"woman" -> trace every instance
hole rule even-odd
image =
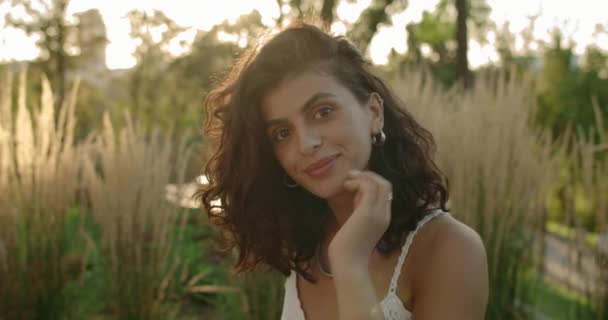
[[[249,270],[261,262],[287,275],[282,319],[483,319],[488,293],[486,257],[482,242],[474,231],[447,214],[446,204],[448,197],[446,180],[430,157],[435,145],[431,134],[417,123],[383,81],[369,71],[369,64],[346,39],[328,35],[312,25],[297,23],[274,35],[243,55],[224,82],[210,93],[205,102],[207,117],[206,132],[217,139],[216,149],[205,169],[210,184],[201,192],[204,207],[214,222],[221,227],[229,248],[238,248],[237,270]]]

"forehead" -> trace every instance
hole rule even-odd
[[[291,112],[296,111],[311,97],[317,93],[322,92],[330,93],[338,98],[343,98],[351,96],[350,91],[338,82],[333,76],[311,71],[294,76],[289,77],[279,83],[279,85],[269,91],[262,100],[262,112],[264,119],[268,120],[272,118],[285,116]]]

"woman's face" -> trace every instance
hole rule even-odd
[[[362,105],[349,90],[331,76],[312,72],[308,72],[297,76],[287,78],[265,96],[262,102],[262,111],[266,126],[266,133],[274,148],[275,155],[282,167],[295,182],[315,195],[326,199],[342,192],[344,182],[350,169],[362,170],[366,168],[371,154],[371,136],[383,127],[383,107],[377,94],[372,94],[369,100]]]

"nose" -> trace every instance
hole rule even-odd
[[[298,144],[299,152],[305,155],[309,155],[313,153],[321,146],[322,140],[321,136],[316,130],[309,128],[303,128],[298,131]]]

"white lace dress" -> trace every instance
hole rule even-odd
[[[409,234],[403,247],[391,279],[389,290],[387,294],[380,303],[382,311],[386,320],[411,320],[411,312],[406,309],[396,293],[397,286],[402,267],[414,237],[420,228],[429,221],[437,216],[446,213],[440,210],[436,210],[423,218],[418,224],[414,231]],[[306,320],[299,297],[297,287],[297,275],[293,271],[285,281],[285,291],[284,302],[282,311],[281,320]]]

